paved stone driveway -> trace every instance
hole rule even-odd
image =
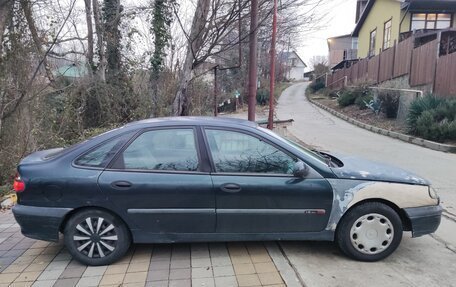
[[[73,260],[61,243],[51,243],[29,239],[22,235],[18,226],[15,221],[11,211],[0,212],[0,287],[7,286],[60,286],[64,287],[73,286],[182,286],[227,287],[234,286],[285,286],[282,278],[263,243],[235,243],[135,245],[123,259],[110,266],[88,267]]]

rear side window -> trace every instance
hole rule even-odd
[[[165,130],[155,130],[145,132],[136,138],[119,156],[116,160],[112,168],[117,169],[150,170],[190,171],[197,171],[199,162],[194,133],[194,129],[169,129]]]
[[[127,133],[127,134],[117,137],[106,142],[78,158],[75,162],[76,165],[89,167],[104,168],[125,143],[132,137],[132,133]]]

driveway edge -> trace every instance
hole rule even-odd
[[[451,145],[443,144],[404,134],[392,131],[387,130],[370,125],[361,122],[343,114],[318,102],[313,100],[309,96],[307,98],[310,102],[316,106],[352,124],[375,133],[379,134],[420,146],[434,150],[439,151],[451,153],[456,153],[456,146]]]
[[[281,249],[278,242],[266,242],[265,245],[269,254],[287,287],[301,287],[306,286],[303,280],[299,275],[296,269],[294,268],[289,260]]]

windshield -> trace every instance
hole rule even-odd
[[[271,131],[270,130],[265,128],[259,127],[260,130],[287,144],[291,145],[300,151],[308,156],[313,158],[326,164],[327,164],[327,160],[326,158],[295,142],[291,140],[287,139],[284,138]]]

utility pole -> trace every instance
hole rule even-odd
[[[258,14],[258,0],[251,0],[251,20],[250,24],[249,45],[249,84],[248,107],[248,121],[255,121],[256,96],[257,92],[257,36]]]
[[[218,115],[218,101],[217,97],[218,93],[218,88],[217,75],[218,65],[217,65],[213,68],[214,82],[214,116],[217,117]]]
[[[276,44],[277,22],[277,0],[274,0],[273,17],[273,26],[271,43],[270,54],[270,87],[269,102],[269,106],[268,129],[272,130],[273,128],[274,105],[275,97],[274,99],[275,81],[275,58],[276,54],[275,49]]]

